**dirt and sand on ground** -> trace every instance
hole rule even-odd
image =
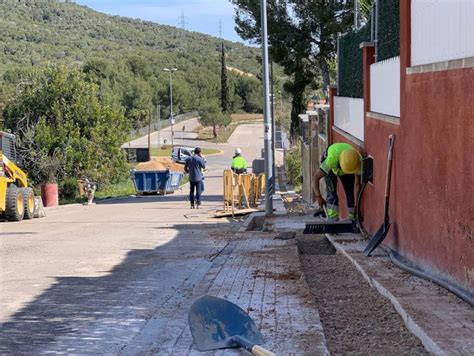
[[[389,301],[381,296],[375,289],[371,288],[354,266],[344,256],[337,254],[334,248],[323,235],[299,235],[298,243],[302,268],[320,314],[329,349],[332,354],[358,354],[411,355],[428,354],[425,350],[420,341],[407,330],[402,320]]]
[[[140,163],[134,168],[138,171],[150,171],[165,170],[169,170],[173,172],[183,172],[184,168],[184,165],[173,162],[170,158],[162,157],[154,158],[149,161]]]
[[[306,215],[310,213],[315,211],[315,208],[311,205],[303,200],[299,195],[292,194],[282,194],[282,198],[284,202],[285,208],[287,211],[287,215],[293,216],[297,216]]]

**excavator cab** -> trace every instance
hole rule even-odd
[[[18,167],[19,157],[16,152],[15,135],[0,131],[0,158],[1,162],[0,167],[0,216],[9,221],[20,221],[24,219],[32,219],[34,214],[35,202],[34,193],[31,187],[29,187],[26,173]]]

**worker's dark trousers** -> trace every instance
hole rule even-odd
[[[201,203],[201,196],[203,184],[202,181],[200,181],[194,182],[190,181],[190,192],[189,196],[191,204],[194,204],[195,201],[199,206]]]
[[[337,190],[337,176],[331,171],[329,174],[325,175],[325,180],[327,192],[327,202],[328,208],[335,208],[335,210],[338,210],[339,203],[338,199]],[[347,209],[353,209],[355,205],[354,194],[355,174],[347,174],[339,176],[339,177],[344,189],[347,201]]]

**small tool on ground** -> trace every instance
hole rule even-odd
[[[191,307],[188,317],[191,332],[196,348],[200,351],[205,351],[228,348],[242,347],[254,355],[263,356],[274,356],[275,354],[258,345],[263,343],[263,337],[253,321],[246,312],[236,305],[224,299],[211,296],[205,296],[197,300]]]
[[[379,246],[386,236],[390,227],[389,214],[389,201],[391,182],[392,161],[393,155],[393,149],[395,137],[394,135],[389,135],[388,159],[387,166],[386,181],[384,203],[384,221],[378,230],[373,237],[371,237],[369,242],[367,246],[364,251],[365,256],[370,256],[373,251]]]
[[[329,234],[352,233],[358,233],[358,229],[356,224],[352,221],[347,221],[327,222],[323,221],[319,222],[307,222],[304,229],[303,233],[306,234],[325,234],[325,233]]]
[[[325,221],[307,222],[304,229],[303,234],[323,234],[328,233],[328,234],[351,233],[358,233],[358,229],[356,224],[352,221],[349,220],[345,221],[341,221],[331,222]],[[323,219],[328,215],[325,206],[314,213],[314,217],[322,217]]]

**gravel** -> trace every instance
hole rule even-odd
[[[389,301],[382,297],[375,289],[371,288],[365,280],[351,263],[344,256],[337,254],[328,240],[323,235],[306,235],[297,237],[303,271],[318,308],[329,348],[330,354],[387,355],[428,355],[420,341],[407,330],[402,320]]]

